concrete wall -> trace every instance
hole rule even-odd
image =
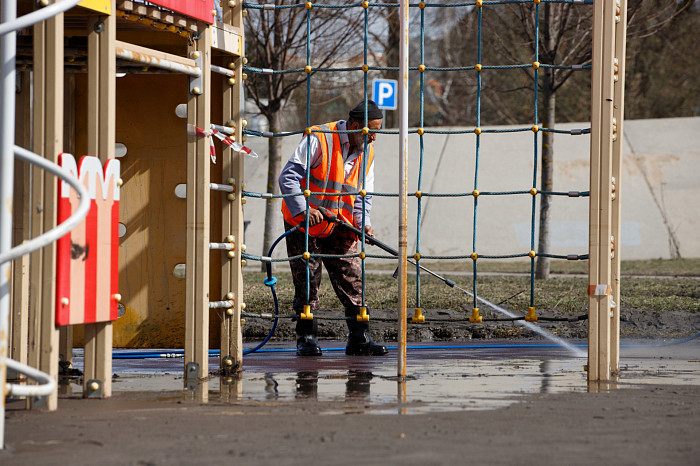
[[[624,259],[670,258],[677,250],[682,257],[700,257],[700,183],[696,178],[700,172],[700,118],[676,118],[672,119],[625,121],[623,179],[618,183],[623,209],[623,231],[619,250]],[[508,196],[480,196],[478,201],[476,251],[480,254],[502,255],[530,251],[532,200],[529,194]],[[477,189],[482,192],[528,190],[532,187],[534,140],[533,132],[482,134]],[[421,188],[423,192],[444,193],[471,192],[474,188],[476,138],[474,134],[446,135],[426,134],[424,138],[424,155]],[[420,252],[424,255],[459,255],[472,253],[474,200],[470,197],[423,198]],[[555,197],[553,204],[552,245],[554,254],[586,254],[588,233],[588,198]],[[587,191],[589,187],[589,136],[557,135],[555,141],[555,191]],[[376,145],[376,192],[398,192],[398,135],[379,135]],[[398,202],[396,197],[375,197],[372,222],[379,237],[390,244],[396,244],[398,231]],[[260,154],[260,159],[246,159],[246,190],[259,192],[265,190],[267,163],[267,139],[250,137],[246,143]],[[245,207],[246,220],[251,220],[246,233],[247,252],[261,254],[264,217],[264,200],[250,198]],[[419,137],[414,134],[409,137],[409,192],[417,189],[419,166]],[[416,198],[409,197],[409,246],[415,249],[416,235]],[[284,138],[284,161],[291,155],[301,136]],[[587,124],[562,124],[556,129],[586,128]],[[279,235],[282,231],[282,214],[277,221]],[[282,244],[275,256],[285,253]]]

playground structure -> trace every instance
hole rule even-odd
[[[59,353],[69,362],[75,337],[72,328],[56,326],[56,246],[52,244],[14,260],[10,281],[10,263],[4,259],[11,247],[57,226],[58,182],[52,177],[18,164],[16,174],[10,161],[15,145],[28,148],[55,164],[63,152],[96,156],[104,163],[122,155],[120,220],[126,233],[120,239],[119,297],[123,315],[118,320],[88,323],[82,328],[85,351],[84,396],[110,397],[112,343],[137,323],[140,308],[158,325],[157,314],[183,315],[185,381],[193,382],[208,375],[209,336],[219,334],[220,364],[226,374],[240,370],[242,357],[241,312],[244,308],[242,261],[253,257],[243,252],[243,203],[257,194],[244,192],[244,150],[229,150],[227,145],[244,143],[243,87],[245,58],[243,22],[246,7],[274,10],[274,5],[246,5],[236,1],[223,2],[218,16],[213,2],[162,2],[63,0],[35,10],[33,1],[3,2],[2,17],[3,61],[3,132],[0,136],[3,200],[13,199],[15,208],[0,211],[2,272],[0,284],[1,367],[0,383],[5,384],[7,344],[11,358],[47,373],[51,381],[58,378]],[[618,370],[619,316],[613,303],[619,302],[619,253],[614,254],[614,238],[619,238],[620,146],[623,118],[625,3],[606,0],[592,3],[595,11],[591,133],[589,288],[589,381],[608,381]],[[407,214],[406,162],[408,60],[407,41],[403,41],[400,74],[405,77],[401,94],[400,167],[399,318],[399,376],[405,376],[406,320]],[[28,397],[28,408],[57,409],[56,391],[46,396]],[[10,32],[13,25],[44,10],[47,18],[15,27],[22,33]],[[187,132],[173,110],[182,103],[187,103]],[[184,291],[176,282],[171,271],[184,262]],[[403,32],[407,38],[409,4],[400,3]],[[185,202],[173,194],[175,185],[186,183]],[[224,146],[214,140],[214,130],[230,135]],[[299,4],[312,16],[313,3]],[[481,0],[468,4],[480,8],[490,6]],[[8,104],[16,88],[16,107]],[[369,3],[355,5],[368,13]],[[533,123],[532,132],[547,131]],[[211,164],[212,149],[217,155],[216,165]],[[488,129],[475,128],[476,138]],[[370,71],[365,59],[365,84]],[[270,193],[258,193],[258,197],[271,199]],[[479,317],[476,303],[472,319]],[[148,241],[157,235],[163,242]]]

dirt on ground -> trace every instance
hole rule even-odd
[[[472,309],[461,311],[443,309],[423,310],[426,322],[422,323],[408,322],[407,338],[409,342],[463,341],[482,339],[508,339],[531,338],[537,335],[521,325],[522,321],[488,321],[478,324],[471,324],[468,319]],[[700,313],[679,310],[658,312],[635,309],[623,305],[621,312],[621,338],[648,339],[676,339],[690,336],[700,331]],[[563,319],[559,321],[540,320],[537,325],[562,338],[586,340],[587,336],[587,315],[573,315],[554,310],[540,313],[540,318],[550,318]],[[321,309],[315,313],[318,323],[319,340],[344,340],[347,335],[347,327],[344,320],[344,311],[337,309]],[[397,311],[393,310],[373,310],[370,327],[373,338],[378,341],[397,342]],[[268,333],[271,327],[270,321],[253,318],[248,318],[243,328],[243,340],[252,342],[262,340]],[[295,325],[290,314],[280,318],[272,341],[290,341],[295,339]],[[492,311],[483,314],[484,319],[502,319],[507,317]]]
[[[137,465],[210,464],[260,465],[367,464],[377,465],[532,464],[700,464],[700,387],[658,385],[639,388],[625,388],[595,393],[576,392],[532,395],[501,409],[431,413],[410,415],[390,414],[362,414],[366,407],[362,401],[322,402],[318,401],[201,403],[173,399],[157,401],[144,395],[140,398],[119,394],[108,400],[60,399],[58,412],[28,412],[10,403],[6,423],[6,449],[0,452],[0,463],[43,465],[67,464]]]

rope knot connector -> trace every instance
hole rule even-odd
[[[367,307],[364,306],[359,308],[359,313],[357,316],[357,321],[360,322],[368,322],[369,320],[369,316],[367,312]]]
[[[531,322],[537,322],[538,318],[535,312],[535,307],[528,307],[528,314],[525,318],[526,321]]]
[[[476,127],[474,130],[474,132],[476,135],[480,135],[482,132],[481,128],[480,127]]]
[[[425,316],[422,315],[422,308],[416,307],[415,310],[415,314],[411,319],[413,323],[424,323],[425,321]]]
[[[472,193],[473,197],[475,197],[475,198],[479,196],[479,194],[480,194],[478,190],[473,190]]]
[[[477,71],[481,71],[482,69],[482,65],[480,64],[476,64],[475,66],[475,70]]]
[[[309,306],[308,304],[303,306],[303,311],[299,316],[301,320],[313,320],[313,313],[310,312],[310,304]]]
[[[309,260],[311,257],[310,253],[309,252],[305,252],[302,254],[302,258],[305,260]]]
[[[473,308],[472,310],[472,314],[469,318],[470,323],[481,323],[482,321],[482,316],[479,315],[479,308]]]
[[[415,253],[413,256],[414,260],[419,261],[421,257],[420,253]]]
[[[470,256],[472,260],[476,261],[478,258],[478,254],[476,252],[472,252]]]
[[[531,188],[530,190],[530,194],[534,196],[537,194],[537,189],[535,188]]]
[[[529,251],[528,256],[531,258],[535,258],[536,256],[536,252],[534,250],[530,250],[532,251]]]
[[[422,196],[422,191],[419,190],[415,192],[415,197],[417,198],[421,198]]]
[[[368,192],[364,189],[362,189],[359,191],[359,195],[362,197],[366,197],[367,193]]]
[[[312,67],[308,65],[306,66],[305,66],[304,70],[307,74],[311,73],[312,69]]]

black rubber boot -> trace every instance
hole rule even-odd
[[[322,351],[318,344],[316,335],[317,333],[317,323],[315,319],[305,320],[299,317],[300,311],[297,315],[296,331],[297,335],[297,356],[318,356],[322,355]]]
[[[349,329],[349,334],[345,354],[350,355],[381,356],[385,355],[389,352],[386,347],[375,343],[372,339],[369,332],[369,321],[357,321],[357,316],[360,310],[359,306],[345,309],[346,322]]]

